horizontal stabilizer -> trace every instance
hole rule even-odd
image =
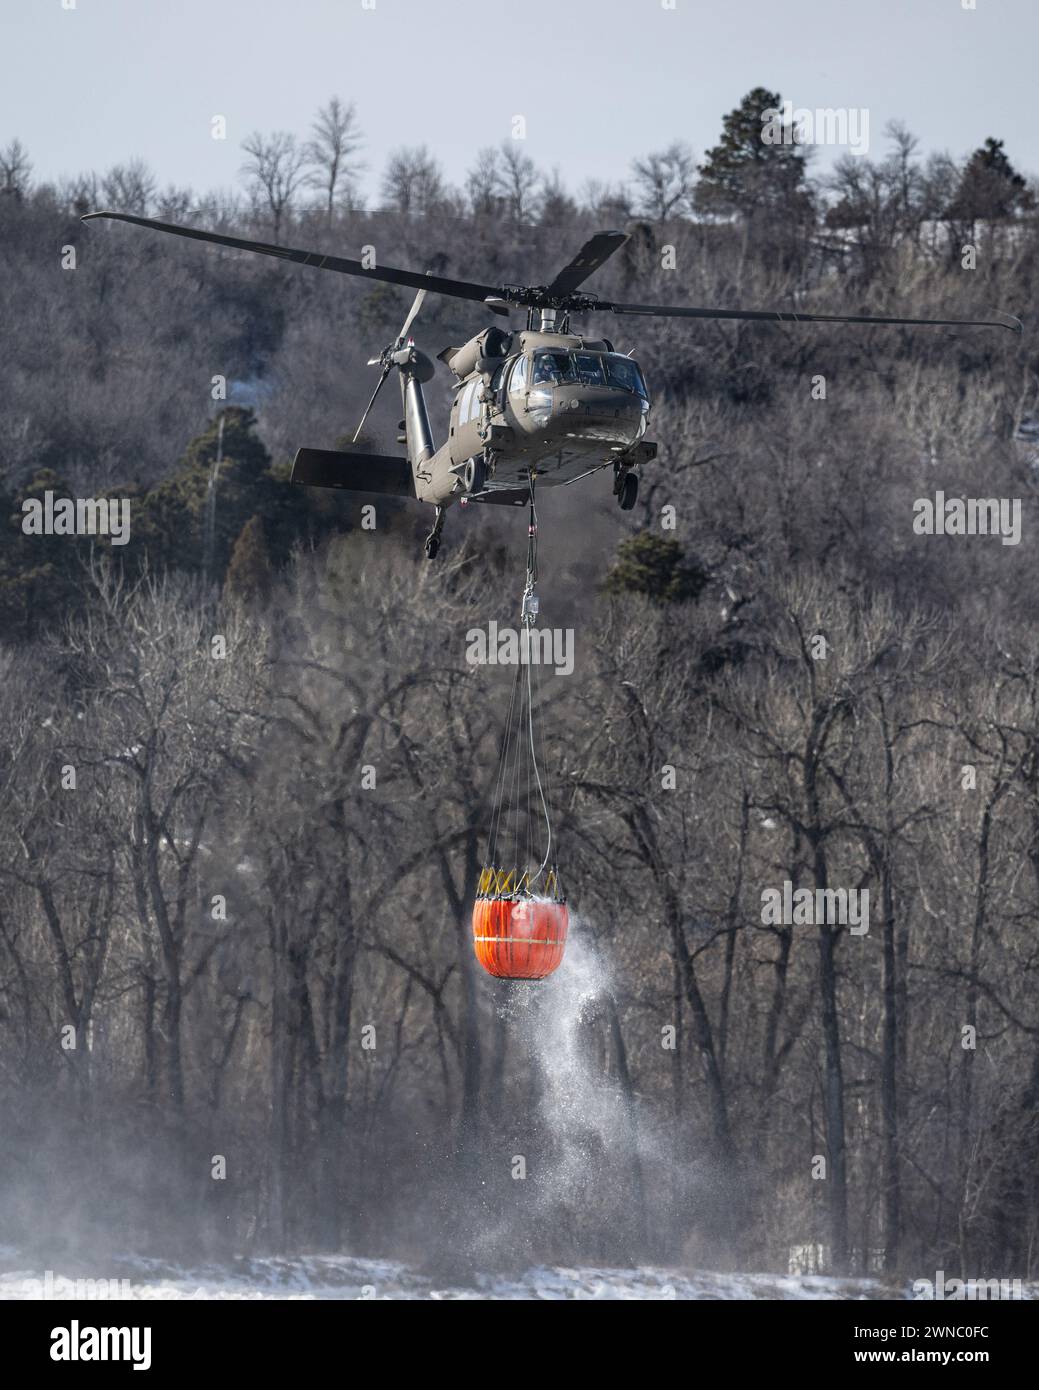
[[[502,488],[500,489],[487,489],[477,494],[472,495],[467,499],[472,502],[487,504],[522,506],[530,504],[530,488],[509,489]]]
[[[301,448],[296,453],[290,478],[291,483],[309,486],[344,489],[357,492],[415,498],[416,494],[411,469],[407,459],[358,451],[341,451]]]

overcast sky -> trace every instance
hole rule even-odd
[[[241,139],[252,130],[286,129],[306,137],[316,107],[334,93],[356,104],[365,140],[365,202],[378,204],[378,176],[391,148],[425,142],[440,159],[451,182],[460,183],[476,149],[511,135],[514,116],[527,118],[527,153],[575,189],[591,178],[613,183],[628,177],[631,158],[683,138],[698,155],[718,138],[721,117],[755,84],[778,90],[797,107],[866,108],[872,155],[884,151],[884,123],[901,118],[920,138],[924,149],[966,154],[989,134],[1001,137],[1015,166],[1039,174],[1035,113],[1039,0],[976,0],[976,11],[963,10],[963,0],[493,0],[465,5],[458,0],[73,0],[0,0],[0,146],[17,135],[28,148],[38,178],[49,179],[141,156],[163,182],[205,189],[238,185]],[[212,116],[225,115],[229,137],[221,143],[210,136]]]

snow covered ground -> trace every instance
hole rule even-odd
[[[911,1282],[897,1288],[876,1278],[835,1278],[826,1276],[667,1270],[658,1268],[536,1267],[515,1275],[481,1274],[467,1284],[437,1281],[397,1261],[326,1255],[242,1258],[225,1265],[176,1266],[160,1260],[134,1256],[115,1257],[93,1268],[70,1262],[49,1270],[10,1247],[0,1247],[0,1300],[79,1299],[90,1298],[156,1300],[426,1300],[836,1300],[882,1300],[912,1298]],[[1024,1299],[1039,1300],[1039,1283],[1032,1282],[1021,1289]]]
[[[902,1291],[886,1288],[876,1280],[839,1280],[826,1277],[677,1272],[659,1269],[533,1268],[515,1276],[477,1275],[471,1285],[436,1282],[397,1262],[333,1256],[241,1259],[228,1266],[175,1267],[160,1261],[134,1257],[114,1259],[91,1271],[79,1264],[48,1271],[8,1250],[0,1250],[0,1300],[92,1297],[175,1300],[206,1299],[393,1299],[588,1300],[879,1299],[899,1297]]]

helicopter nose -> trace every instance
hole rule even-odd
[[[630,443],[644,429],[643,418],[648,406],[642,397],[627,391],[593,386],[580,387],[568,382],[552,389],[541,386],[531,389],[528,399],[528,418],[531,424],[551,437],[580,437],[612,443]]]
[[[552,436],[576,438],[611,445],[628,445],[636,439],[643,428],[643,403],[641,398],[630,393],[591,389],[577,393],[572,390],[560,395],[550,416],[546,413],[540,425]]]
[[[619,430],[624,433],[637,426],[643,412],[641,398],[625,392],[591,391],[574,398],[570,412],[571,423],[579,423],[582,429],[599,428]]]
[[[629,415],[638,416],[641,412],[641,399],[628,392],[611,392],[591,395],[584,402],[585,413],[592,415],[603,415],[619,418]]]
[[[623,419],[629,416],[638,417],[642,412],[641,398],[628,392],[618,392],[599,389],[589,389],[585,391],[562,393],[556,404],[556,413],[565,418]]]

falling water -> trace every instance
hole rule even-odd
[[[636,1119],[633,1100],[622,1088],[610,1035],[612,1002],[610,972],[585,922],[572,915],[565,959],[558,972],[542,983],[511,983],[497,1001],[497,1025],[507,1029],[513,1072],[526,1080],[526,1097],[515,1100],[510,1130],[514,1160],[522,1157],[526,1169],[522,1182],[513,1173],[511,1214],[520,1218],[530,1242],[544,1247],[543,1242],[598,1258],[634,1258],[643,1221],[642,1150],[652,1140]],[[487,1232],[482,1244],[486,1252],[508,1240],[516,1247],[527,1244],[501,1226]]]
[[[215,536],[217,489],[218,478],[223,458],[224,415],[221,414],[218,424],[217,450],[207,487],[204,530],[203,565],[204,578],[208,582],[212,572],[212,565]]]

